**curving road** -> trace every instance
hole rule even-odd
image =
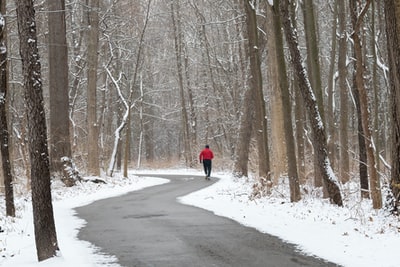
[[[89,223],[80,231],[79,238],[88,241],[101,248],[102,252],[117,256],[120,265],[128,267],[204,267],[213,266],[252,267],[260,266],[265,267],[338,266],[316,258],[307,256],[298,253],[293,245],[288,244],[275,237],[261,233],[254,229],[243,226],[232,220],[217,216],[208,211],[178,203],[175,199],[209,185],[214,181],[205,181],[203,177],[168,175],[156,175],[154,176],[170,179],[169,183],[148,188],[121,196],[98,201],[86,206],[77,208],[78,216],[84,219]]]

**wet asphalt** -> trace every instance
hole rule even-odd
[[[97,201],[89,205],[76,209],[79,217],[87,221],[87,225],[79,231],[78,238],[89,242],[100,248],[100,252],[116,256],[120,265],[127,267],[195,267],[224,266],[241,267],[259,267],[339,266],[320,259],[302,254],[296,250],[295,246],[282,241],[276,237],[261,233],[253,228],[246,227],[230,219],[217,216],[208,211],[179,203],[176,199],[180,197],[210,185],[217,180],[206,181],[204,177],[177,175],[154,175],[158,177],[170,179],[169,183],[148,188],[121,196]]]

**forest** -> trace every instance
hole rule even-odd
[[[208,143],[216,155],[214,167],[228,169],[239,178],[255,174],[258,182],[254,185],[254,197],[267,197],[270,190],[280,179],[287,179],[290,189],[290,202],[300,201],[304,184],[323,189],[323,196],[340,207],[343,203],[340,187],[350,181],[357,181],[361,198],[370,198],[374,209],[388,209],[396,215],[400,197],[400,46],[400,1],[348,0],[135,0],[48,0],[2,1],[1,6],[0,61],[1,185],[0,189],[6,200],[7,215],[14,216],[13,195],[32,189],[32,199],[37,214],[52,212],[51,207],[40,205],[51,201],[50,182],[60,178],[68,187],[87,176],[111,176],[117,171],[125,174],[132,168],[183,166],[191,168],[198,164],[198,152]],[[48,239],[54,238],[49,230]]]

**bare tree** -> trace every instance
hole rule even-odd
[[[400,53],[400,49],[398,45],[400,41],[400,0],[385,0],[385,14],[386,22],[387,44],[389,63],[390,85],[391,112],[392,124],[392,159],[391,180],[390,187],[393,194],[394,198],[391,204],[392,205],[391,209],[397,213],[400,201],[400,120]]]
[[[280,0],[279,6],[282,18],[283,27],[290,52],[292,64],[299,83],[299,88],[302,94],[309,116],[313,134],[312,143],[313,141],[314,150],[318,159],[318,167],[322,176],[323,183],[325,184],[330,200],[341,207],[343,204],[340,190],[338,184],[331,167],[328,156],[326,139],[326,135],[323,122],[320,115],[317,103],[305,70],[302,64],[302,58],[298,47],[297,36],[292,26],[288,8],[289,2],[288,0]]]
[[[65,0],[47,0],[48,12],[48,27],[49,31],[48,44],[49,59],[50,115],[50,166],[52,172],[62,172],[62,163],[61,159],[64,157],[71,158],[71,147],[69,125],[69,105],[68,82],[68,53],[66,37],[65,4]],[[68,177],[63,177],[67,179]]]
[[[90,8],[88,15],[89,19],[88,46],[88,54],[87,58],[88,64],[88,74],[87,97],[87,121],[88,133],[87,137],[88,167],[88,174],[97,176],[100,174],[99,157],[99,146],[98,141],[99,131],[99,127],[97,119],[97,76],[98,60],[99,38],[99,0],[90,0],[89,8]]]
[[[248,177],[248,172],[249,150],[252,130],[254,130],[253,128],[252,121],[254,121],[254,110],[251,105],[254,101],[252,91],[247,87],[244,97],[243,105],[239,122],[238,135],[236,147],[236,156],[234,160],[234,167],[233,174],[237,177]]]
[[[14,197],[12,169],[10,160],[9,141],[9,136],[7,114],[6,103],[8,87],[7,76],[8,76],[7,69],[7,49],[5,39],[6,39],[5,28],[6,24],[3,15],[5,12],[5,0],[0,0],[0,142],[1,150],[2,168],[4,179],[5,193],[6,211],[6,215],[14,217],[15,213]]]
[[[293,130],[291,105],[288,80],[285,61],[284,52],[282,30],[279,9],[279,0],[274,0],[273,12],[274,22],[273,26],[274,30],[275,48],[279,73],[279,84],[283,106],[284,120],[283,118],[284,126],[284,131],[288,163],[288,172],[290,191],[290,199],[293,203],[301,200],[299,181],[297,169],[297,163],[295,149],[294,131]]]
[[[369,0],[358,15],[358,5],[355,0],[351,0],[350,3],[353,28],[352,36],[354,44],[354,53],[356,74],[355,75],[355,84],[359,95],[361,115],[359,119],[362,123],[362,128],[365,136],[364,138],[367,155],[368,168],[371,194],[374,209],[378,209],[382,207],[382,198],[380,184],[380,179],[376,167],[376,163],[374,145],[372,138],[373,136],[371,130],[368,97],[364,80],[364,65],[362,51],[362,45],[360,37],[360,28],[365,14],[371,2],[370,0]]]
[[[304,0],[303,6],[305,35],[306,39],[308,71],[309,75],[310,83],[316,97],[317,101],[318,108],[321,116],[322,121],[325,122],[323,96],[321,76],[319,57],[319,52],[317,36],[318,35],[316,25],[314,11],[314,7],[313,0]],[[319,162],[318,161],[317,154],[318,153],[314,152],[314,185],[318,187],[322,186],[322,175],[318,166]]]
[[[340,131],[339,129],[340,137],[340,166],[339,170],[340,180],[344,183],[348,182],[350,178],[349,170],[348,137],[348,120],[349,116],[348,112],[349,108],[348,97],[348,93],[349,89],[347,85],[347,67],[346,63],[347,57],[347,43],[346,20],[346,6],[344,1],[338,1],[337,6],[338,11],[339,33],[339,50],[338,63],[340,100]]]
[[[182,60],[183,52],[183,33],[180,26],[181,22],[180,10],[179,1],[171,1],[171,13],[173,30],[174,38],[175,52],[177,71],[179,88],[180,96],[182,123],[183,138],[184,148],[184,155],[186,166],[192,167],[193,163],[192,156],[190,135],[189,122],[184,91],[183,70],[183,65],[184,61]]]
[[[41,77],[41,67],[38,54],[35,12],[32,0],[21,1],[16,0],[17,12],[18,29],[20,41],[20,53],[22,61],[22,71],[24,76],[25,98],[26,111],[28,119],[28,128],[29,150],[31,165],[31,176],[32,198],[33,214],[36,246],[38,259],[40,261],[56,256],[58,249],[59,251],[55,227],[51,194],[50,181],[49,155],[48,150],[45,112],[43,102],[43,97]]]
[[[263,91],[261,67],[260,54],[259,48],[257,20],[255,7],[251,1],[246,0],[245,3],[246,20],[248,39],[248,46],[247,46],[250,65],[250,89],[253,93],[255,110],[255,119],[254,130],[257,137],[259,160],[259,175],[261,179],[265,179],[269,181],[271,179],[269,154],[268,137],[265,104]]]

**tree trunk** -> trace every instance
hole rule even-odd
[[[55,227],[51,195],[50,180],[49,155],[47,145],[47,137],[45,113],[43,102],[43,96],[41,78],[41,68],[37,46],[37,39],[35,17],[35,13],[32,0],[21,1],[16,0],[17,12],[18,29],[20,41],[20,51],[22,62],[22,68],[24,79],[26,110],[28,119],[29,147],[31,166],[32,201],[35,236],[38,260],[42,261],[55,256],[59,250],[58,245]]]
[[[98,142],[99,132],[99,127],[97,119],[97,75],[98,59],[99,37],[99,0],[90,0],[89,9],[89,19],[88,46],[88,74],[87,97],[87,119],[88,135],[87,139],[88,153],[88,175],[98,176],[100,175],[99,156],[99,146]]]
[[[338,69],[339,76],[338,79],[340,95],[340,126],[339,130],[340,150],[340,164],[339,173],[340,179],[344,184],[350,180],[349,154],[348,153],[349,148],[348,145],[348,127],[349,109],[348,96],[347,75],[347,66],[346,62],[347,58],[347,43],[346,20],[346,6],[344,1],[338,1],[338,5],[339,37],[339,46]]]
[[[237,177],[248,177],[248,172],[249,150],[252,130],[253,128],[252,122],[254,121],[254,108],[252,108],[252,103],[254,103],[253,94],[251,89],[247,88],[244,96],[243,105],[241,111],[240,121],[239,122],[238,135],[236,147],[236,156],[234,160],[234,167],[233,174]]]
[[[352,16],[353,32],[352,36],[354,44],[354,54],[356,74],[355,73],[356,85],[360,99],[361,118],[365,139],[364,137],[367,156],[371,195],[374,209],[380,209],[382,206],[382,199],[380,181],[376,168],[376,164],[374,148],[374,144],[372,140],[372,132],[371,130],[368,98],[364,81],[364,67],[362,51],[362,46],[359,34],[360,34],[360,29],[364,15],[369,6],[371,1],[369,0],[359,15],[358,14],[358,10],[357,3],[353,0],[350,1]]]
[[[299,89],[298,84],[297,77],[294,75],[291,90],[294,95],[295,107],[295,121],[296,137],[295,139],[297,143],[296,147],[299,181],[302,184],[306,183],[307,177],[306,172],[307,172],[306,153],[306,139],[305,130],[307,117],[305,113],[306,109],[305,110],[304,102]],[[294,30],[297,28],[296,19],[296,10],[298,5],[296,1],[292,1],[290,4],[289,9],[290,16],[292,20]]]
[[[302,58],[300,53],[296,34],[292,27],[288,9],[288,0],[281,0],[280,5],[283,27],[291,56],[293,67],[299,83],[299,90],[301,91],[310,119],[313,135],[312,141],[313,141],[314,150],[318,159],[318,166],[322,175],[322,179],[326,187],[330,200],[341,207],[343,204],[340,190],[338,184],[331,167],[328,156],[326,138],[324,125],[319,112],[317,103],[311,87],[305,70],[302,64]]]
[[[279,85],[279,75],[277,59],[275,53],[267,53],[266,57],[267,73],[266,79],[268,82],[267,86],[270,88],[271,123],[270,127],[271,131],[271,154],[274,155],[274,160],[271,161],[271,171],[273,178],[273,183],[277,182],[280,177],[287,174],[287,164],[288,166],[286,143],[285,144],[284,116],[283,109],[284,107],[282,103],[281,92]],[[266,1],[266,19],[263,25],[267,38],[263,38],[267,44],[267,51],[277,51],[274,34],[274,27],[270,27],[274,22],[273,10],[270,7]]]
[[[328,78],[327,91],[328,99],[326,116],[326,120],[328,141],[328,152],[330,161],[333,169],[335,170],[335,166],[337,166],[337,162],[336,158],[337,152],[336,147],[337,141],[336,124],[335,113],[336,101],[334,96],[335,92],[335,73],[337,46],[337,23],[335,23],[338,18],[338,3],[333,3],[333,20],[331,39],[331,43],[330,60]]]
[[[181,19],[179,11],[180,13],[179,1],[175,4],[174,1],[171,1],[171,9],[172,21],[174,36],[175,53],[176,59],[177,70],[179,89],[180,94],[181,114],[182,117],[181,122],[183,134],[184,150],[184,154],[185,162],[187,167],[193,167],[192,163],[191,154],[192,156],[190,136],[189,123],[186,105],[185,94],[184,95],[183,67],[182,52],[183,54],[182,45],[183,47],[182,34],[180,24]],[[176,4],[176,12],[174,6],[175,6]]]
[[[353,90],[352,88],[356,108],[357,124],[357,133],[359,152],[359,159],[358,157],[359,165],[359,172],[361,192],[361,196],[365,198],[369,198],[369,189],[368,168],[367,170],[368,162],[367,157],[365,137],[361,117],[361,110],[359,92],[356,85],[356,79],[357,78],[353,77]]]
[[[276,9],[279,7],[279,0],[274,0],[273,13],[274,25],[273,23],[274,31],[275,47],[279,77],[279,85],[281,94],[281,98],[283,106],[283,111],[284,117],[283,121],[284,125],[284,131],[287,155],[289,184],[290,188],[290,198],[291,202],[298,202],[301,198],[299,180],[297,169],[297,164],[295,148],[294,134],[292,124],[292,120],[291,103],[289,91],[289,87],[284,53],[283,40],[279,10]]]
[[[248,167],[250,147],[251,137],[253,129],[254,113],[254,109],[251,105],[254,103],[253,94],[249,87],[248,89],[246,76],[247,70],[245,64],[244,65],[245,60],[242,46],[238,44],[238,66],[239,64],[238,71],[239,80],[243,80],[243,90],[245,90],[243,96],[243,100],[240,108],[239,117],[238,133],[237,136],[236,141],[233,172],[234,176],[239,177],[248,177]],[[235,23],[235,28],[238,39],[244,38],[241,34],[244,32],[239,29],[240,20]],[[243,2],[240,0],[235,0],[239,10],[243,9]]]
[[[50,167],[52,172],[62,173],[62,169],[63,165],[61,159],[63,157],[71,158],[71,151],[69,125],[69,111],[68,56],[68,52],[66,38],[65,5],[65,0],[47,0],[48,12],[48,21],[49,35],[48,39],[49,59],[49,75],[50,109],[50,142],[49,146],[50,158]]]
[[[314,9],[312,0],[305,0],[303,8],[304,14],[304,22],[305,30],[306,44],[308,55],[307,59],[308,65],[309,77],[313,91],[316,96],[318,108],[321,116],[322,121],[325,122],[324,117],[324,109],[321,76],[320,70],[319,55],[316,24],[314,16]],[[322,173],[320,173],[320,168],[318,167],[319,161],[317,154],[314,150],[314,185],[318,187],[322,187]]]
[[[390,187],[394,197],[391,208],[393,211],[398,213],[398,209],[400,201],[400,49],[398,45],[400,42],[400,0],[385,0],[385,8],[386,28],[389,64],[390,86],[391,112],[392,127],[392,159],[391,178]]]
[[[258,146],[259,160],[259,178],[270,181],[270,167],[269,154],[268,137],[265,105],[262,82],[261,65],[259,51],[258,32],[255,8],[251,5],[250,1],[246,0],[245,3],[246,20],[248,39],[248,49],[250,64],[250,90],[252,90],[254,95],[255,111],[255,125],[254,129],[256,133]]]
[[[13,183],[12,168],[10,159],[9,142],[9,136],[6,104],[8,87],[7,76],[8,78],[7,67],[7,49],[6,44],[5,21],[3,15],[5,12],[5,0],[0,1],[0,21],[4,22],[0,26],[0,139],[2,167],[4,181],[5,193],[6,215],[13,217],[15,216],[14,194],[13,187]]]

